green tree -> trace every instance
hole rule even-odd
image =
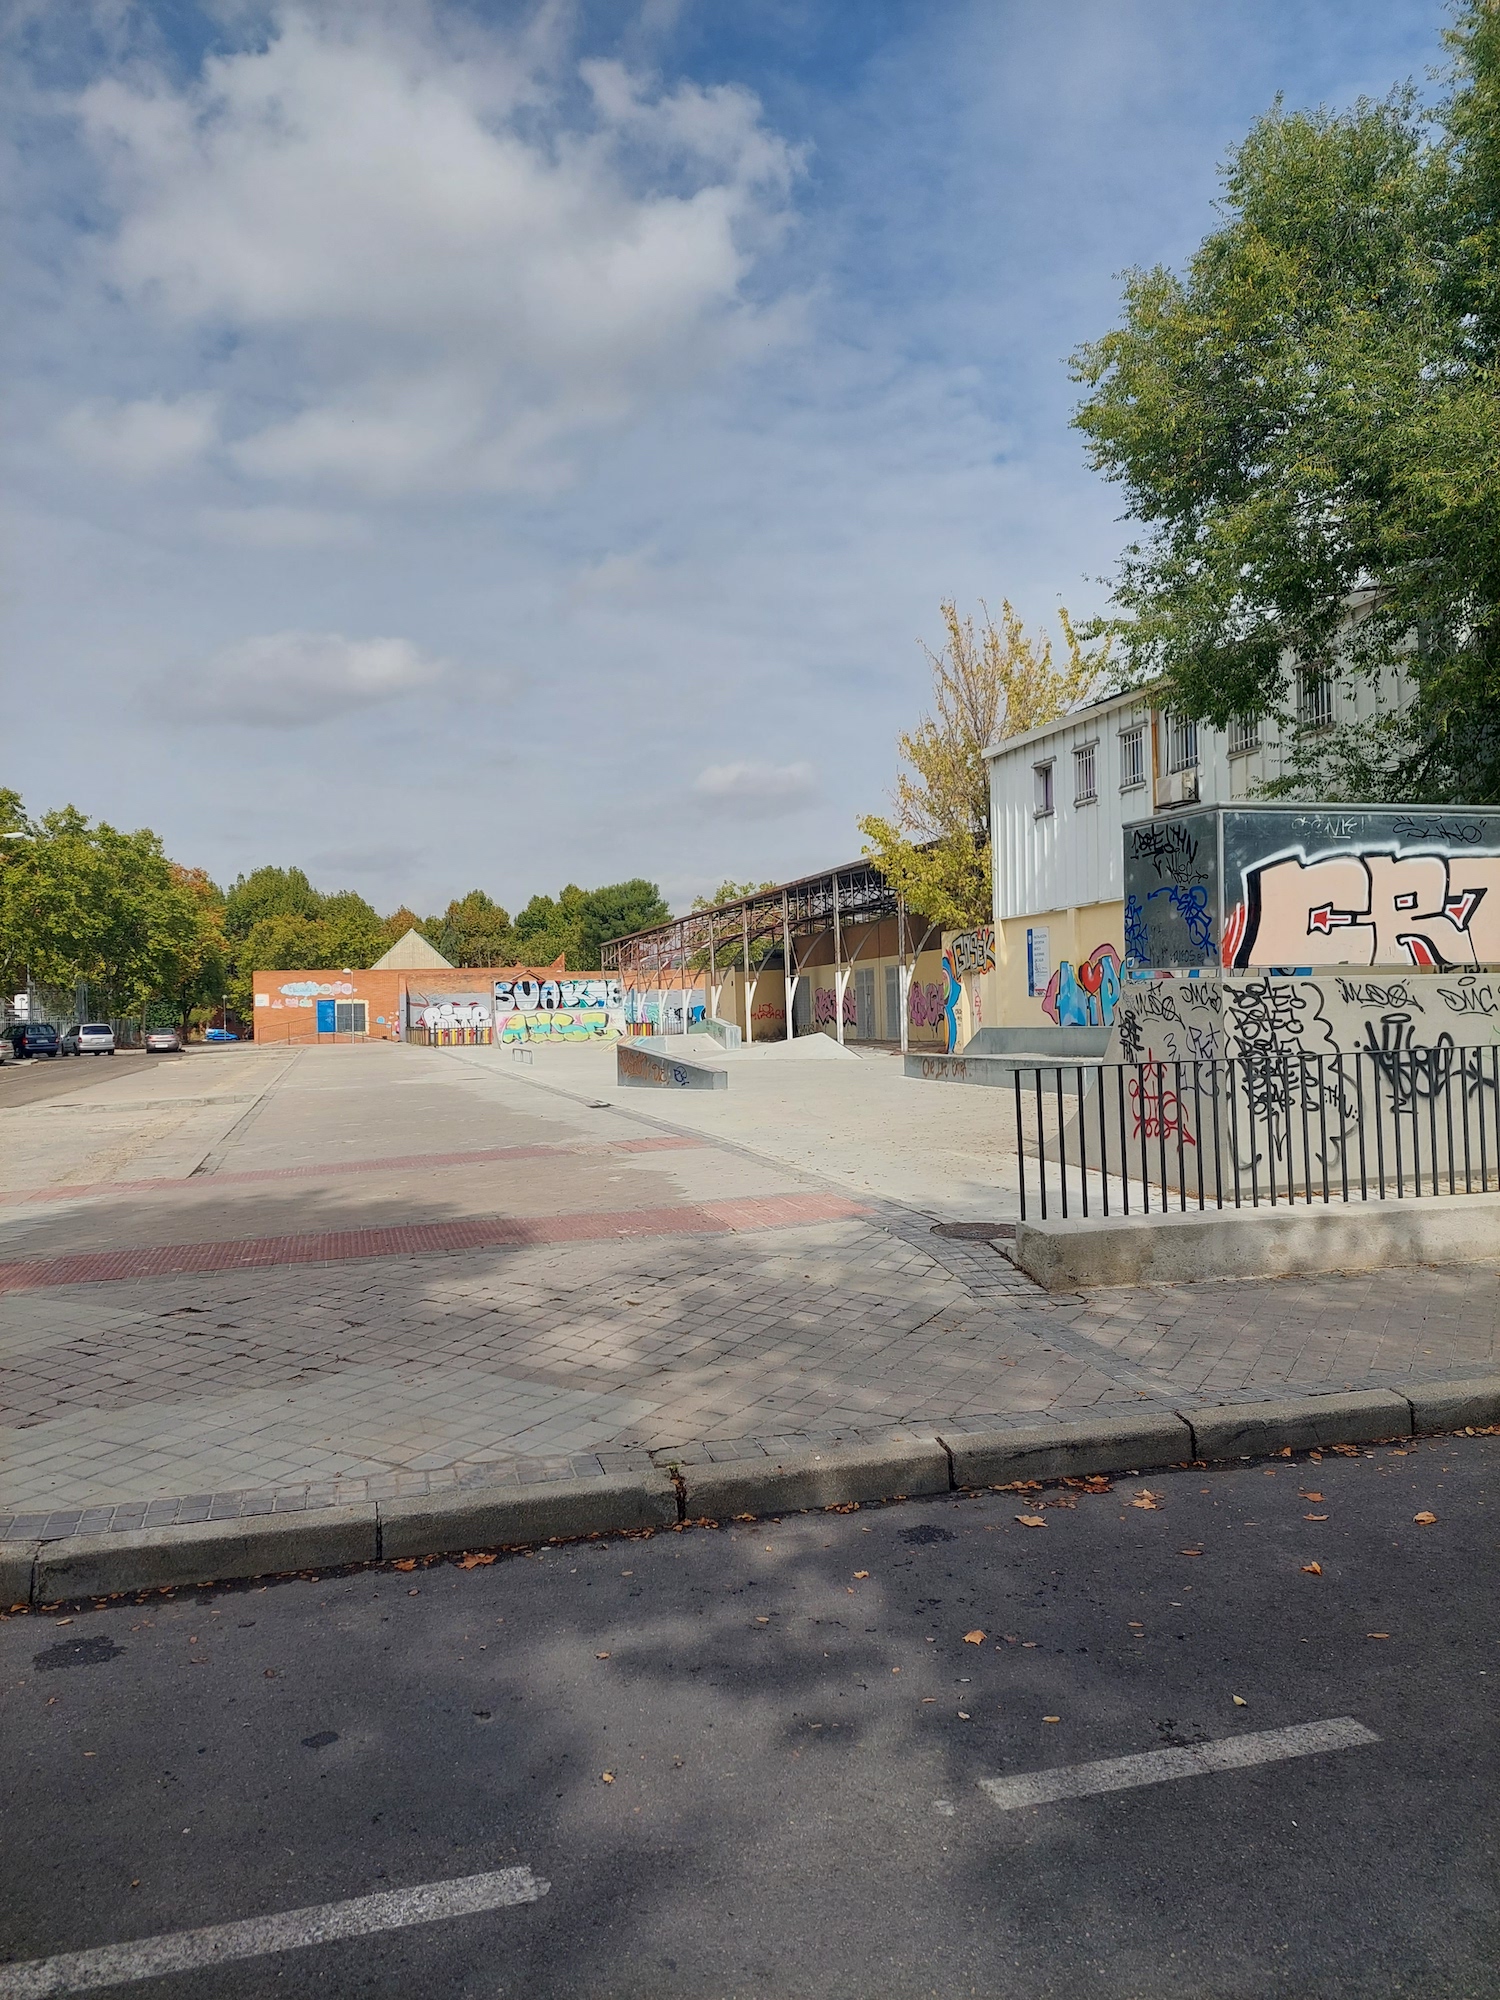
[[[934,712],[897,739],[907,769],[899,774],[893,798],[895,817],[865,816],[858,825],[882,874],[913,911],[950,930],[989,921],[992,914],[989,779],[983,751],[994,741],[1053,720],[1085,699],[1103,670],[1109,644],[1092,652],[1082,645],[1065,608],[1058,612],[1067,660],[1055,665],[1050,636],[1031,637],[1007,600],[998,628],[984,605],[977,631],[973,617],[960,617],[953,601],[940,606],[948,637],[940,653],[923,644],[932,671]]]
[[[10,830],[0,882],[0,935],[7,964],[44,984],[63,988],[87,980],[117,1012],[133,1012],[147,997],[170,986],[201,952],[200,918],[195,896],[177,881],[157,835],[145,829],[126,834],[104,822],[93,823],[71,806],[26,821],[14,794],[7,795]]]
[[[639,877],[586,892],[578,923],[579,954],[576,970],[598,970],[601,964],[601,948],[604,943],[667,921],[671,914],[657,884]]]
[[[511,962],[513,951],[513,929],[508,913],[482,890],[474,889],[450,903],[443,916],[430,918],[420,927],[427,940],[456,966],[497,966]]]
[[[1303,743],[1303,772],[1338,792],[1435,801],[1500,801],[1500,5],[1469,0],[1447,38],[1454,56],[1446,98],[1426,117],[1406,91],[1342,115],[1272,111],[1257,122],[1224,170],[1223,224],[1204,239],[1182,277],[1162,268],[1128,274],[1122,325],[1074,355],[1075,374],[1088,391],[1075,416],[1097,469],[1123,487],[1127,512],[1145,531],[1124,553],[1115,585],[1119,615],[1109,623],[1132,677],[1162,681],[1174,706],[1222,726],[1234,715],[1290,717],[1296,666],[1345,679],[1403,666],[1417,688],[1415,704],[1321,750]]]
[[[325,899],[312,885],[304,871],[299,868],[264,866],[246,875],[239,875],[228,891],[225,910],[225,934],[232,939],[244,939],[262,918],[284,915],[315,918],[322,914]]]

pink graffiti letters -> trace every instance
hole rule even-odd
[[[815,990],[814,1001],[814,1023],[819,1026],[835,1024],[837,1017],[836,996],[833,988],[820,987]],[[842,1009],[843,1023],[847,1028],[857,1026],[856,1006],[852,991],[845,990]]]
[[[1317,964],[1388,966],[1441,970],[1500,962],[1500,892],[1500,855],[1463,853],[1449,857],[1433,854],[1400,856],[1387,852],[1351,852],[1308,863],[1298,855],[1283,856],[1246,872],[1246,897],[1225,922],[1223,962],[1232,967]]]

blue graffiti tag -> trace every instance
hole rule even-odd
[[[1132,893],[1126,899],[1124,918],[1124,935],[1126,964],[1131,966],[1148,964],[1149,940],[1143,907],[1136,894]]]
[[[1207,906],[1208,897],[1206,888],[1201,885],[1187,887],[1171,884],[1148,893],[1148,901],[1164,894],[1169,900],[1173,911],[1181,920],[1194,947],[1201,952],[1211,952],[1213,948],[1212,925]],[[1127,938],[1128,934],[1129,915],[1127,910]]]

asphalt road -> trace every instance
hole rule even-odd
[[[513,1906],[151,1978],[127,1990],[166,1996],[781,1996],[1143,1996],[1492,1996],[1500,1987],[1495,1479],[1500,1439],[1120,1479],[1109,1492],[1004,1493],[584,1544],[463,1569],[443,1563],[0,1620],[3,1959],[25,1960],[509,1869],[531,1869],[549,1888]],[[1378,1742],[1002,1812],[979,1781],[1350,1717]]]
[[[151,1055],[122,1049],[113,1056],[58,1057],[37,1057],[0,1064],[0,1109],[32,1103],[126,1075],[147,1065],[181,1062],[183,1055]]]

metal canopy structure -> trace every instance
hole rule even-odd
[[[918,954],[928,946],[939,927],[911,914],[872,861],[862,859],[752,893],[609,942],[602,947],[602,968],[635,986],[676,987],[690,974],[709,974],[709,1012],[717,1013],[724,974],[739,970],[745,980],[747,1031],[758,973],[770,965],[785,973],[787,1039],[792,1038],[794,993],[817,940],[831,939],[836,991],[835,1022],[838,1042],[844,1041],[843,1000],[864,941],[846,954],[845,930],[863,930],[868,938],[874,925],[893,920],[897,923],[901,982],[901,1046],[907,1047],[907,997]]]

